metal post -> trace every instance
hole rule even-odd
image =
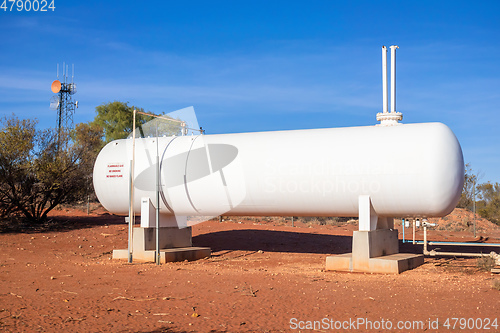
[[[416,232],[415,219],[413,219],[413,244],[416,244],[415,239]]]
[[[160,253],[159,230],[159,224],[160,220],[159,218],[160,206],[159,208],[160,202],[159,196],[160,178],[159,153],[158,132],[158,120],[156,123],[156,261],[157,265],[160,265],[160,261],[161,257]]]
[[[402,219],[402,242],[405,243],[405,227],[406,227],[405,223],[405,219]]]
[[[476,204],[475,191],[476,193],[475,186],[475,179],[473,179],[473,219],[474,233],[474,237],[476,237]]]
[[[427,252],[427,228],[424,224],[424,236],[423,253],[426,254],[427,254],[428,250]]]
[[[400,47],[395,45],[391,45],[393,46],[390,46],[391,52],[391,113],[395,113],[396,111],[396,49]]]
[[[183,120],[181,123],[181,130],[182,136],[186,136],[188,131],[186,124]]]
[[[130,167],[130,196],[129,219],[129,263],[132,263],[133,245],[133,228],[135,223],[134,206],[134,179],[135,173],[134,175],[135,157],[135,147],[136,125],[136,108],[133,111],[133,130],[132,135],[133,133],[132,142],[132,159]]]
[[[132,171],[131,173],[132,167],[132,160],[130,160],[129,167],[130,172],[129,175],[129,201],[130,203],[129,208],[128,225],[129,223],[128,238],[128,262],[132,264],[132,243],[133,245],[132,238]]]
[[[388,113],[388,96],[387,75],[387,49],[384,45],[382,48],[382,69],[383,89],[383,113]]]
[[[292,227],[294,227],[294,218],[292,215]]]

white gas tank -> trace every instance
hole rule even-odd
[[[453,132],[445,125],[440,123],[396,124],[395,125],[247,133],[169,137],[152,138],[136,139],[134,208],[138,211],[142,197],[156,198],[157,154],[160,162],[160,211],[166,215],[210,215],[351,216],[358,216],[358,199],[360,195],[369,195],[376,214],[383,217],[423,217],[444,216],[451,212],[460,198],[464,177],[464,165],[461,147]],[[129,205],[130,163],[132,156],[132,139],[112,141],[102,149],[94,165],[94,186],[98,199],[105,208],[116,214],[127,214]]]

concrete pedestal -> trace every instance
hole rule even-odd
[[[354,231],[353,236],[353,252],[340,255],[330,256],[326,258],[326,270],[358,272],[397,274],[409,269],[417,267],[424,263],[424,256],[420,255],[399,253],[398,231],[390,229],[381,229],[369,231]]]
[[[180,229],[176,227],[160,227],[159,232],[160,258],[160,263],[189,260],[190,261],[210,257],[211,253],[210,248],[204,247],[192,247],[192,231],[190,227]],[[156,262],[156,228],[141,228],[134,228],[133,237],[133,261],[146,262]],[[128,259],[128,249],[113,250],[113,259]]]

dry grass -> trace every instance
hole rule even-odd
[[[495,259],[488,255],[486,255],[477,259],[477,261],[476,265],[480,270],[487,271],[491,271],[491,270],[496,264]]]
[[[492,288],[497,290],[500,291],[500,280],[495,279],[492,284]]]

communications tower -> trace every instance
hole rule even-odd
[[[71,82],[69,82],[69,70],[67,64],[63,63],[61,80],[59,80],[59,63],[57,66],[57,79],[52,82],[51,89],[53,93],[58,94],[51,97],[50,108],[57,111],[57,118],[58,140],[59,141],[62,131],[66,130],[67,131],[73,129],[73,115],[77,107],[78,109],[78,101],[73,101],[72,95],[76,94],[76,86],[74,82],[74,65],[72,65],[72,73]]]

